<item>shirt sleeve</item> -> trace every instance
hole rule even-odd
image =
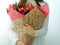
[[[43,24],[42,28],[38,29],[40,30],[35,31],[35,35],[36,37],[41,36],[43,36],[47,33],[48,27],[49,15],[49,7],[47,3],[45,2],[40,2],[41,8],[44,13],[46,17],[46,18]]]
[[[10,21],[9,26],[9,32],[8,30],[9,38],[10,42],[11,40],[11,45],[16,45],[16,40],[17,42],[18,38],[17,34],[13,31],[12,32],[12,28],[13,26],[12,21]]]
[[[48,21],[49,17],[48,15],[44,22],[42,28],[39,30],[35,31],[35,37],[42,36],[43,36],[47,33],[48,27]]]

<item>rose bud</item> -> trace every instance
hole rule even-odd
[[[26,9],[26,8],[22,3],[22,7],[25,11]]]
[[[31,11],[34,7],[33,5],[32,5],[28,7],[30,8]]]
[[[28,7],[26,7],[26,10],[30,10],[30,8]]]
[[[21,12],[21,8],[18,8],[18,11]]]

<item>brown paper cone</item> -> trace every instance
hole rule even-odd
[[[14,27],[16,30],[13,31],[17,33],[16,34],[20,37],[19,39],[23,42],[28,45],[31,45],[34,38],[35,37],[30,36],[32,35],[25,34],[21,32],[20,33],[17,25],[21,23],[27,23],[28,24],[35,29],[35,30],[40,28],[42,25],[46,17],[44,15],[38,8],[35,8],[29,12],[23,17],[19,19],[17,19],[13,21]]]

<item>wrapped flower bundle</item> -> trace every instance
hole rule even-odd
[[[34,31],[41,28],[46,17],[47,17],[42,10],[41,10],[39,5],[36,6],[31,3],[32,2],[27,2],[27,0],[21,0],[17,3],[16,1],[15,4],[10,4],[8,10],[7,8],[7,13],[8,13],[13,23],[15,31],[14,31],[19,37],[20,35],[20,40],[23,42],[27,45],[31,45],[32,42],[34,38],[33,36],[26,34],[23,33],[18,31],[18,29],[19,31],[18,24],[23,23],[21,24],[25,24],[25,23],[31,26],[34,30],[31,31]],[[31,33],[30,32],[30,34],[31,34]]]

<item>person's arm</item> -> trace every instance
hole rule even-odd
[[[35,31],[35,37],[42,36],[43,36],[47,33],[48,27],[48,23],[49,17],[48,15],[44,22],[42,28],[39,30]]]

